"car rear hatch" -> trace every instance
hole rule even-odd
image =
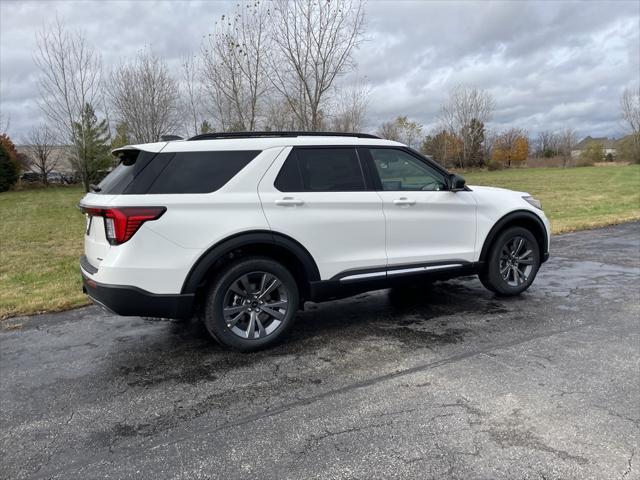
[[[88,195],[83,199],[83,203],[81,208],[86,217],[84,244],[84,253],[85,257],[82,266],[88,273],[95,273],[99,267],[101,262],[105,258],[111,247],[106,237],[104,219],[102,216],[92,214],[93,210],[91,204],[95,202],[88,201],[90,196]],[[106,205],[105,199],[101,199],[100,208]]]
[[[142,193],[157,176],[158,172],[154,171],[153,160],[166,144],[150,144],[158,151],[148,151],[133,147],[126,147],[112,151],[114,156],[118,157],[119,163],[109,174],[82,199],[79,206],[86,218],[84,244],[84,255],[81,262],[83,269],[90,274],[95,273],[110,250],[131,237],[144,221],[160,217],[163,211],[153,211],[140,207],[111,207],[115,199],[124,194]]]

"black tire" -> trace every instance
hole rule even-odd
[[[487,289],[501,295],[508,296],[518,295],[528,289],[534,280],[540,267],[540,249],[537,241],[530,231],[521,227],[509,227],[499,234],[493,243],[488,253],[483,271],[479,275],[480,280]],[[514,250],[519,244],[520,239],[524,241],[519,250],[514,256]],[[528,255],[522,255],[530,251]]]
[[[284,337],[293,324],[299,306],[299,291],[295,278],[283,265],[269,258],[263,257],[248,257],[233,262],[217,273],[216,278],[208,291],[204,306],[203,319],[206,328],[212,337],[223,345],[244,352],[254,351],[275,345]],[[268,292],[269,287],[273,285],[274,278],[279,283],[272,291]],[[265,284],[263,290],[259,290],[261,283]],[[265,296],[260,296],[261,292],[266,292]]]

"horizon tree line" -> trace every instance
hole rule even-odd
[[[40,72],[40,105],[47,123],[33,128],[24,140],[30,146],[28,167],[45,177],[57,166],[51,151],[54,143],[70,145],[73,149],[72,162],[87,189],[110,164],[108,149],[128,144],[158,141],[162,134],[194,134],[221,131],[263,130],[358,131],[364,126],[370,86],[362,79],[345,88],[339,80],[356,69],[353,53],[364,42],[365,16],[363,1],[321,2],[310,0],[277,0],[273,2],[238,3],[231,14],[221,16],[204,39],[198,52],[182,57],[180,77],[173,74],[164,60],[147,47],[108,71],[103,68],[99,52],[89,45],[83,32],[68,30],[59,18],[38,32],[35,62]],[[440,107],[437,127],[427,135],[423,135],[423,126],[403,115],[382,124],[376,132],[382,137],[400,141],[431,155],[445,166],[465,168],[482,166],[491,161],[504,161],[509,165],[518,163],[531,144],[526,132],[513,128],[498,132],[488,131],[485,126],[491,119],[497,103],[487,91],[476,87],[457,85],[451,88],[447,101]],[[540,132],[536,140],[535,154],[562,156],[564,166],[569,164],[571,147],[576,143],[575,131],[568,128],[560,132]],[[638,91],[626,89],[620,102],[623,115],[633,134],[632,153],[640,161],[640,86]]]

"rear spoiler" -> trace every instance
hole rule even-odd
[[[117,148],[111,151],[112,155],[117,156],[117,152],[128,150],[140,150],[155,153],[159,153],[167,145],[167,141],[159,142],[141,144],[128,145],[121,147]]]
[[[115,149],[110,153],[114,156],[119,159],[119,163],[126,165],[133,165],[135,162],[141,150],[137,148],[131,147],[123,147]]]
[[[168,142],[157,142],[153,143],[134,145],[128,145],[111,150],[111,154],[119,159],[123,163],[126,165],[135,163],[137,156],[140,151],[144,151],[154,153],[159,153],[164,149]]]

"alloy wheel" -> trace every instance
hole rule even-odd
[[[289,297],[286,287],[278,277],[268,272],[257,271],[244,274],[235,279],[228,287],[223,300],[223,317],[228,328],[236,335],[244,339],[261,339],[273,333],[282,323],[286,317],[289,306]]]
[[[508,240],[504,245],[501,251],[499,259],[499,271],[502,278],[507,284],[513,287],[518,287],[527,282],[533,270],[534,260],[533,251],[526,238],[519,236],[515,236]]]

